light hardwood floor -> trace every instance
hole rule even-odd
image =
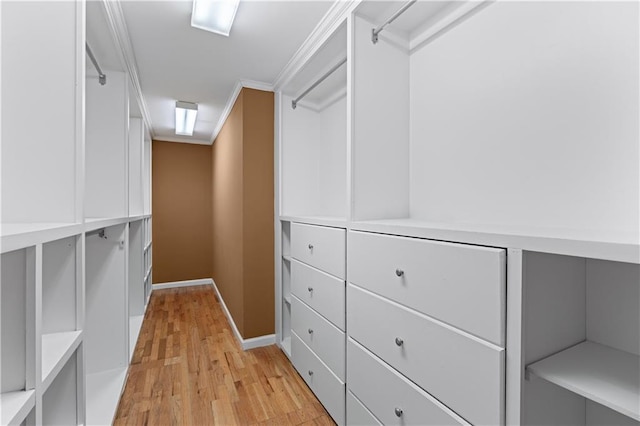
[[[209,285],[155,291],[152,295],[135,350],[124,392],[118,407],[114,424],[125,425],[334,425],[332,420],[284,355],[275,345],[243,352],[235,338],[213,290]]]

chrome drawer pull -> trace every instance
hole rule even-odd
[[[312,244],[308,244],[308,248],[309,250],[313,250],[314,246]]]
[[[395,272],[398,277],[402,277],[404,275],[404,271],[400,269],[396,269]]]
[[[309,328],[308,331],[309,334],[312,334],[313,333],[313,329]]]
[[[402,346],[404,342],[402,341],[404,340],[398,337],[396,337],[395,340],[396,345],[398,346]]]
[[[311,370],[309,370],[308,373],[309,376],[312,376],[313,375],[313,371]]]
[[[396,407],[394,411],[396,416],[398,417],[402,417],[403,413],[403,410],[401,408],[397,407]]]

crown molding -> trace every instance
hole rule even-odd
[[[152,140],[157,141],[168,142],[183,143],[203,145],[210,145],[210,140],[194,139],[186,137],[174,136],[162,136],[158,135]]]
[[[329,38],[334,32],[347,18],[361,2],[363,0],[336,0],[318,24],[278,75],[275,80],[273,86],[275,91],[280,91],[283,86],[286,85],[313,55]]]
[[[240,79],[240,83],[243,88],[247,88],[264,91],[270,91],[270,92],[274,91],[274,87],[273,84],[251,80],[244,79]]]
[[[121,5],[119,0],[102,0],[108,23],[113,38],[119,49],[116,49],[123,65],[128,72],[138,105],[152,140],[156,137],[153,128],[150,114],[147,107],[142,91],[140,82],[138,69],[131,41]]]
[[[211,138],[209,144],[213,144],[229,115],[240,93],[243,87],[242,81],[238,81],[234,87],[232,92],[228,100],[215,128]]]

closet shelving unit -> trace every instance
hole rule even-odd
[[[279,90],[278,150],[279,218],[275,231],[282,237],[276,252],[280,299],[290,292],[290,226],[295,222],[347,228],[347,247],[353,232],[506,249],[504,320],[504,373],[506,382],[500,422],[511,424],[638,424],[640,420],[640,262],[638,134],[639,109],[637,94],[638,56],[638,5],[630,3],[390,2],[362,1],[348,19],[346,138],[343,143],[345,159],[340,182],[330,183],[336,174],[317,172],[323,181],[315,184],[313,175],[323,167],[308,164],[326,144],[307,137],[287,138],[301,128],[286,105],[298,94]],[[377,418],[376,410],[347,390],[347,419],[385,423],[396,418],[397,412]],[[345,201],[329,212],[314,207],[314,201],[323,200],[323,185]],[[350,250],[347,259],[347,286],[353,278]],[[281,346],[287,351],[287,330],[279,329]],[[277,322],[285,328],[287,310],[283,308]],[[460,307],[473,303],[460,296]],[[417,378],[404,376],[414,387]],[[394,15],[407,4],[407,12]],[[299,170],[286,166],[298,162]],[[365,348],[354,340],[353,347]]]
[[[281,313],[278,317],[278,341],[287,355],[291,355],[291,222],[311,223],[333,227],[344,227],[347,219],[348,204],[346,187],[347,179],[347,97],[347,26],[345,21],[286,84],[277,96],[280,154],[280,211],[278,227],[281,249],[277,262],[278,280],[281,284],[276,292],[276,309]]]
[[[142,268],[145,251],[150,269],[151,251],[143,248],[150,243],[150,175],[151,143],[143,122],[129,117],[128,75],[107,69],[107,84],[100,86],[94,66],[86,56],[87,37],[85,33],[86,16],[102,6],[98,3],[73,2],[51,3],[10,2],[1,4],[3,96],[2,159],[2,221],[0,227],[0,317],[2,332],[0,363],[0,424],[110,424],[126,375],[131,345],[136,341],[129,334],[129,318],[143,316],[150,289]],[[40,70],[44,54],[48,66],[45,78]],[[130,135],[128,130],[136,124],[138,132]],[[142,228],[147,227],[147,241],[143,241]],[[30,114],[14,113],[28,110]]]

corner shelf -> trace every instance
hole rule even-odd
[[[43,391],[48,388],[78,347],[82,340],[82,331],[74,331],[70,332],[66,332],[46,334],[42,335],[42,375]]]
[[[29,390],[27,391],[17,391],[0,394],[0,399],[1,415],[0,422],[2,425],[15,424],[21,424],[35,405],[35,390]]]
[[[594,342],[586,341],[528,366],[527,371],[534,375],[600,404],[640,422],[640,356],[608,347]]]

